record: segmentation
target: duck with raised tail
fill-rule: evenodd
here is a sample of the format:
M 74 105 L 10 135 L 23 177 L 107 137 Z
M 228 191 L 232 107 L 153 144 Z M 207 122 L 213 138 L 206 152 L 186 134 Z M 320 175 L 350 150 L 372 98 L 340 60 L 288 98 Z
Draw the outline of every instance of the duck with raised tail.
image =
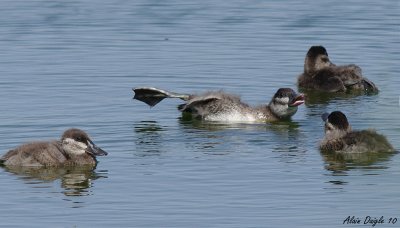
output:
M 207 92 L 199 95 L 172 93 L 168 91 L 150 87 L 141 87 L 133 89 L 135 94 L 133 98 L 144 102 L 152 107 L 165 98 L 178 98 L 186 102 L 178 106 L 178 109 L 183 113 L 189 114 L 194 118 L 208 121 L 231 122 L 269 122 L 288 119 L 296 113 L 299 105 L 304 103 L 304 94 L 298 94 L 293 90 L 289 88 L 280 88 L 272 98 L 268 105 L 264 105 L 253 107 L 241 101 L 240 97 L 220 91 Z

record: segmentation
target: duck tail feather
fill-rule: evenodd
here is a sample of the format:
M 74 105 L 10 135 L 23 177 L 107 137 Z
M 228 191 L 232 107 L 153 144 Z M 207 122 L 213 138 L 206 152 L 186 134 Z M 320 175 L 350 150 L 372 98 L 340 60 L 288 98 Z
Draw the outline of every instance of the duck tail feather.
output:
M 190 95 L 186 94 L 181 94 L 167 91 L 152 87 L 140 87 L 138 88 L 134 88 L 133 90 L 135 94 L 133 98 L 134 99 L 141 101 L 147 104 L 151 107 L 155 106 L 157 104 L 166 98 L 178 98 L 186 101 L 189 100 Z

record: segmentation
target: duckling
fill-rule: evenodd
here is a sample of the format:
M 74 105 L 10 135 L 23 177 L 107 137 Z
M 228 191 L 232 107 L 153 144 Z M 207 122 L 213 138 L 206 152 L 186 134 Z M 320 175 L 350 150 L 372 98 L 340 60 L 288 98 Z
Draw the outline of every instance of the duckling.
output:
M 335 111 L 329 114 L 325 112 L 321 117 L 325 124 L 325 136 L 320 145 L 321 151 L 345 153 L 387 152 L 392 152 L 395 150 L 392 146 L 383 135 L 376 133 L 376 131 L 371 129 L 358 131 L 353 131 L 347 119 L 346 115 L 339 111 Z
M 362 71 L 360 67 L 353 64 L 341 66 L 338 66 L 332 63 L 329 58 L 326 49 L 322 46 L 312 46 L 309 50 L 305 58 L 304 71 L 298 78 L 298 86 L 307 89 L 312 89 L 327 92 L 336 92 L 359 91 L 363 91 L 367 93 L 377 93 L 378 89 L 373 82 L 362 76 Z
M 296 113 L 299 105 L 304 103 L 304 94 L 298 94 L 290 88 L 280 88 L 275 94 L 269 104 L 257 107 L 252 107 L 242 102 L 238 96 L 219 91 L 206 92 L 206 93 L 198 95 L 182 94 L 175 93 L 151 87 L 143 87 L 133 89 L 134 93 L 135 93 L 134 98 L 143 102 L 152 107 L 165 98 L 179 98 L 185 101 L 185 103 L 177 107 L 183 114 L 189 114 L 194 118 L 208 121 L 237 122 L 255 122 L 276 121 L 284 119 L 288 119 Z
M 59 141 L 56 140 L 52 141 L 40 141 L 24 144 L 8 152 L 0 158 L 0 163 L 6 166 L 33 166 L 37 167 L 58 166 L 90 165 L 96 165 L 97 163 L 96 156 L 100 156 L 107 155 L 107 152 L 96 146 L 85 132 L 79 129 L 72 128 L 65 131 Z

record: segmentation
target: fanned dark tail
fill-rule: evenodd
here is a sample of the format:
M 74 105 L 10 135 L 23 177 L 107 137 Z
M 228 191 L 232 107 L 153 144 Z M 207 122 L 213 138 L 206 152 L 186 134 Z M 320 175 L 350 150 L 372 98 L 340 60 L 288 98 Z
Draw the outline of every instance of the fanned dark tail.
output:
M 134 88 L 133 90 L 135 94 L 133 99 L 136 99 L 145 103 L 152 107 L 159 103 L 161 101 L 166 98 L 178 98 L 186 101 L 189 100 L 190 95 L 186 94 L 180 94 L 167 91 L 159 89 L 152 87 L 140 87 L 138 88 Z
M 363 78 L 362 81 L 364 88 L 364 90 L 368 93 L 378 93 L 379 90 L 378 89 L 374 83 L 366 78 Z

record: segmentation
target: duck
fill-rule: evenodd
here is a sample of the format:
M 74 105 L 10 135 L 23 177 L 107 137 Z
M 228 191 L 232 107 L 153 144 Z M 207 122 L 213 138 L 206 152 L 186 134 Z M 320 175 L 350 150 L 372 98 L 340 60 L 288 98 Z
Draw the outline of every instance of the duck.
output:
M 97 163 L 96 156 L 103 156 L 107 155 L 107 152 L 96 146 L 90 138 L 87 133 L 82 130 L 76 128 L 72 128 L 66 130 L 62 135 L 60 140 L 44 141 L 36 141 L 24 144 L 19 146 L 14 149 L 10 150 L 0 158 L 0 162 L 3 166 L 26 167 L 52 167 L 69 166 L 88 165 L 95 166 Z
M 325 123 L 325 135 L 323 139 L 320 144 L 321 151 L 328 152 L 332 152 L 345 154 L 366 153 L 375 152 L 373 153 L 390 152 L 394 152 L 394 148 L 388 141 L 385 136 L 378 134 L 375 130 L 371 129 L 363 130 L 353 131 L 351 126 L 348 121 L 346 115 L 340 111 L 334 111 L 334 112 L 322 114 L 321 118 Z
M 210 91 L 198 95 L 194 94 L 181 94 L 152 87 L 141 87 L 137 88 L 132 88 L 135 94 L 133 98 L 148 104 L 151 108 L 165 98 L 178 98 L 186 102 L 178 106 L 178 110 L 184 115 L 190 115 L 191 118 L 208 121 L 229 122 L 270 122 L 288 119 L 296 113 L 299 105 L 304 104 L 304 94 L 298 94 L 290 88 L 280 88 L 274 95 L 268 105 L 262 105 L 253 107 L 241 101 L 240 97 L 236 95 L 227 93 L 222 91 Z
M 378 89 L 374 83 L 367 78 L 363 77 L 361 68 L 354 64 L 338 66 L 332 63 L 329 58 L 327 51 L 324 46 L 312 46 L 308 51 L 305 58 L 304 67 L 304 71 L 298 78 L 298 86 L 302 88 L 332 93 L 339 92 L 363 92 L 368 94 L 373 93 L 377 93 Z

